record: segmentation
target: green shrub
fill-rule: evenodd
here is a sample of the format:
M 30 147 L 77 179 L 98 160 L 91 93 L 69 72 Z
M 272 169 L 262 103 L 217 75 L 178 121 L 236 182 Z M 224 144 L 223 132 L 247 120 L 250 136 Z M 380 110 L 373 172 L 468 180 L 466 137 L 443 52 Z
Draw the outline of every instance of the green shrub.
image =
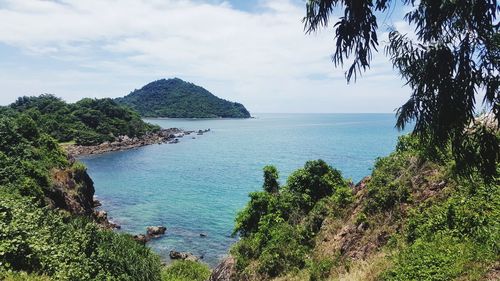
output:
M 307 247 L 303 243 L 303 237 L 300 236 L 300 231 L 286 223 L 281 223 L 272 227 L 269 232 L 269 237 L 265 245 L 262 249 L 259 259 L 260 264 L 258 269 L 260 273 L 272 277 L 278 276 L 284 273 L 299 269 L 304 267 L 306 255 L 308 251 Z
M 258 231 L 259 223 L 262 217 L 268 213 L 269 213 L 271 202 L 274 196 L 266 192 L 254 192 L 249 194 L 250 200 L 246 207 L 236 215 L 236 222 L 234 231 L 235 235 L 237 233 L 244 237 L 248 237 L 249 235 Z
M 352 191 L 347 182 L 341 175 L 339 171 L 334 169 L 321 160 L 307 162 L 302 169 L 297 170 L 288 178 L 287 185 L 281 188 L 276 188 L 277 171 L 269 165 L 264 170 L 264 189 L 268 191 L 250 193 L 250 200 L 245 209 L 238 213 L 236 220 L 235 233 L 239 233 L 243 237 L 231 250 L 236 259 L 237 270 L 243 275 L 257 273 L 265 277 L 274 277 L 304 268 L 310 251 L 314 244 L 314 237 L 320 229 L 324 219 L 334 210 L 340 212 L 353 200 Z M 253 260 L 258 262 L 252 265 Z
M 314 236 L 320 229 L 322 225 L 324 220 L 330 213 L 330 206 L 331 202 L 330 198 L 324 198 L 316 203 L 313 208 L 308 214 L 304 221 L 304 224 L 310 236 Z
M 93 223 L 83 219 L 74 219 L 67 223 L 66 219 L 51 210 L 38 207 L 28 198 L 6 192 L 0 190 L 0 272 L 15 271 L 35 272 L 49 276 L 56 280 L 160 280 L 160 261 L 158 256 L 153 253 L 147 248 L 137 243 L 129 237 L 101 229 Z
M 389 210 L 401 203 L 409 202 L 410 198 L 410 190 L 408 185 L 412 184 L 408 181 L 405 181 L 405 177 L 406 169 L 409 165 L 409 154 L 393 153 L 388 157 L 380 158 L 376 161 L 371 180 L 367 184 L 368 195 L 365 204 L 365 211 L 371 213 Z
M 462 240 L 454 238 L 448 235 L 438 235 L 430 241 L 425 241 L 421 239 L 416 240 L 412 245 L 405 249 L 397 256 L 394 267 L 383 275 L 383 280 L 408 280 L 443 281 L 452 280 L 467 272 L 471 263 L 473 262 L 482 249 L 477 249 L 478 245 L 466 240 Z
M 87 171 L 87 170 L 86 166 L 81 162 L 77 161 L 72 165 L 73 172 L 77 174 L 82 173 Z
M 307 161 L 303 168 L 297 170 L 290 175 L 287 181 L 287 190 L 293 193 L 299 194 L 302 198 L 303 209 L 309 210 L 316 202 L 325 197 L 332 195 L 337 187 L 342 186 L 346 186 L 347 184 L 342 177 L 339 171 L 331 167 L 322 160 Z
M 25 272 L 11 272 L 1 273 L 0 271 L 0 278 L 5 281 L 48 281 L 52 280 L 50 278 L 46 276 L 42 276 L 34 274 L 29 274 Z
M 268 165 L 263 168 L 264 176 L 264 181 L 263 188 L 266 192 L 273 193 L 277 193 L 279 190 L 279 185 L 278 180 L 279 176 L 278 171 L 274 166 Z
M 207 265 L 198 262 L 190 261 L 175 261 L 170 265 L 166 267 L 162 270 L 161 277 L 161 281 L 205 281 L 210 277 L 211 272 Z
M 334 264 L 335 264 L 334 260 L 330 259 L 324 259 L 317 261 L 313 261 L 310 267 L 309 277 L 309 281 L 317 281 L 326 280 L 329 276 L 330 271 Z

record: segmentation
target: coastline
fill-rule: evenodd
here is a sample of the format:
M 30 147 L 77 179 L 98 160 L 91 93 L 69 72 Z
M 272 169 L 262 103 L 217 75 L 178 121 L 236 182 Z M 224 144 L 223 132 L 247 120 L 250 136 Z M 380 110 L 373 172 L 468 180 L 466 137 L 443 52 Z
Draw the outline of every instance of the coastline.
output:
M 166 129 L 160 129 L 159 131 L 146 134 L 140 137 L 131 138 L 127 136 L 119 136 L 114 142 L 105 142 L 98 145 L 87 146 L 72 144 L 67 144 L 61 145 L 70 156 L 76 157 L 100 154 L 117 151 L 123 151 L 154 144 L 171 143 L 177 143 L 179 142 L 178 138 L 194 133 L 196 131 L 187 131 L 177 128 L 170 128 Z M 202 132 L 206 132 L 210 129 L 206 130 L 199 130 Z

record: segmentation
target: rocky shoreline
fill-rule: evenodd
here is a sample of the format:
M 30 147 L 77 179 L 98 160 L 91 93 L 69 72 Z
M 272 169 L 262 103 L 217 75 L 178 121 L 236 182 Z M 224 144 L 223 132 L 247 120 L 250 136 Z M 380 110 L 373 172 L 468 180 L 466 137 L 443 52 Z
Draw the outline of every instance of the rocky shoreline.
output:
M 210 129 L 194 131 L 187 131 L 177 128 L 170 128 L 166 129 L 160 129 L 159 131 L 146 134 L 144 136 L 131 138 L 127 136 L 120 136 L 113 142 L 105 142 L 101 144 L 93 146 L 85 146 L 73 144 L 64 145 L 64 148 L 68 154 L 74 157 L 92 155 L 97 154 L 101 154 L 114 151 L 122 151 L 136 148 L 148 145 L 168 143 L 178 143 L 180 138 L 193 133 L 197 133 L 197 135 L 201 135 L 206 132 L 210 131 Z

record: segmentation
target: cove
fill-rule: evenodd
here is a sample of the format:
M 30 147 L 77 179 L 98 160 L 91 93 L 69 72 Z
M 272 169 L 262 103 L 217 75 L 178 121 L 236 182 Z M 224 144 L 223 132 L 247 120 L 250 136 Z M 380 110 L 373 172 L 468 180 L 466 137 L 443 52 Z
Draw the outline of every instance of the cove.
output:
M 111 218 L 123 227 L 120 231 L 133 234 L 144 233 L 148 225 L 163 225 L 167 227 L 166 236 L 147 243 L 167 261 L 170 250 L 185 251 L 204 256 L 203 261 L 213 266 L 224 256 L 237 238 L 231 237 L 235 215 L 248 202 L 248 193 L 262 188 L 262 167 L 270 164 L 275 165 L 280 172 L 280 182 L 284 184 L 288 175 L 296 169 L 302 167 L 307 160 L 322 159 L 356 182 L 368 174 L 377 157 L 384 156 L 392 151 L 400 134 L 394 127 L 395 121 L 394 114 L 257 114 L 255 119 L 146 119 L 151 123 L 157 124 L 165 128 L 176 127 L 188 130 L 211 129 L 208 133 L 200 136 L 195 134 L 182 138 L 178 144 L 152 145 L 132 150 L 85 157 L 80 159 L 87 165 L 89 174 L 95 182 L 96 195 Z M 200 233 L 204 233 L 207 237 L 200 237 Z

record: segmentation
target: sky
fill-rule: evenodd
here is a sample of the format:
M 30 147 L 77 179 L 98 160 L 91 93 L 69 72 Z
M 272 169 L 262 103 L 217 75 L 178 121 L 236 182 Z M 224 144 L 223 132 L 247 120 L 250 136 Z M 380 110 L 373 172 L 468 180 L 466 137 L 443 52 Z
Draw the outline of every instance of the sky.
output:
M 58 96 L 69 102 L 74 102 L 84 97 L 121 97 L 157 79 L 177 77 L 201 86 L 222 98 L 243 103 L 253 113 L 275 112 L 280 113 L 327 113 L 392 112 L 406 101 L 411 93 L 382 52 L 376 53 L 370 69 L 354 82 L 347 83 L 344 76 L 345 68 L 337 67 L 330 61 L 335 45 L 333 28 L 323 29 L 313 34 L 305 34 L 302 21 L 305 14 L 305 2 L 301 0 L 204 0 L 43 0 L 0 0 L 0 105 L 7 105 L 20 96 L 30 96 L 48 93 Z M 409 30 L 402 21 L 403 8 L 394 6 L 390 17 L 380 17 L 381 42 L 386 39 L 388 26 Z

